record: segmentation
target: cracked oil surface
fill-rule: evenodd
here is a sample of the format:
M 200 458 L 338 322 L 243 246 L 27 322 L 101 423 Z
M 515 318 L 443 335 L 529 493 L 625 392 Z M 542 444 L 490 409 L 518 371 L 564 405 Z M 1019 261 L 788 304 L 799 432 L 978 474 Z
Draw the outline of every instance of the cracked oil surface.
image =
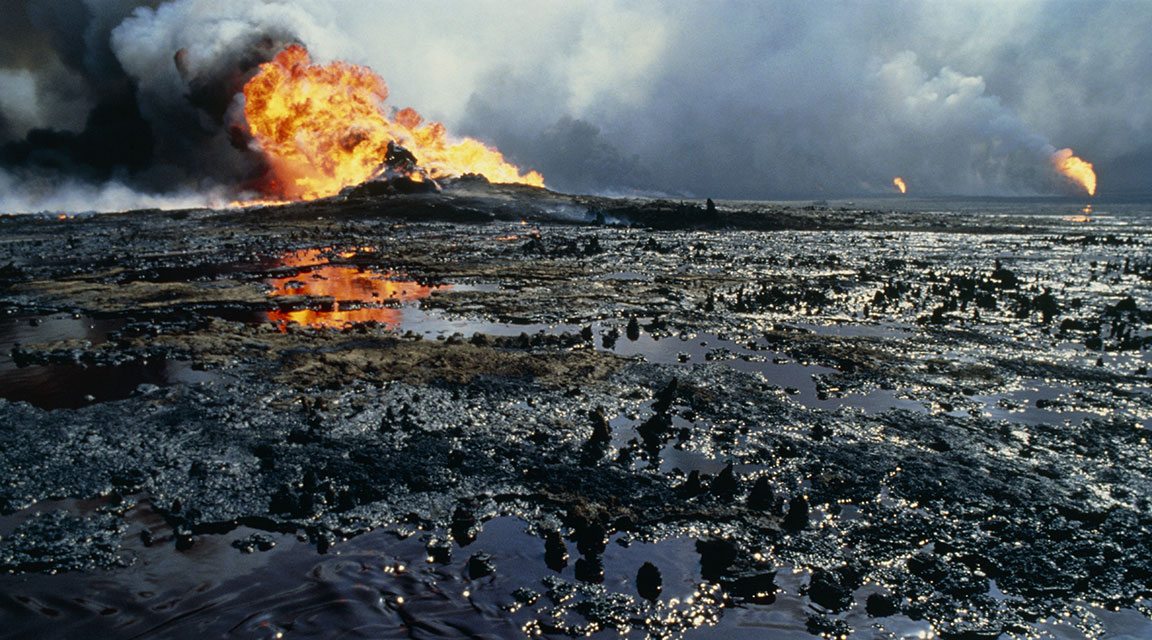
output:
M 0 512 L 0 604 L 9 634 L 183 637 L 326 637 L 335 628 L 381 637 L 533 636 L 724 637 L 1147 637 L 1152 572 L 1149 460 L 1152 263 L 1147 226 L 1127 211 L 1099 205 L 1087 224 L 1057 205 L 901 211 L 724 204 L 722 224 L 702 224 L 692 205 L 536 196 L 466 185 L 449 198 L 335 202 L 242 213 L 148 212 L 63 219 L 0 218 L 6 258 L 0 259 Z

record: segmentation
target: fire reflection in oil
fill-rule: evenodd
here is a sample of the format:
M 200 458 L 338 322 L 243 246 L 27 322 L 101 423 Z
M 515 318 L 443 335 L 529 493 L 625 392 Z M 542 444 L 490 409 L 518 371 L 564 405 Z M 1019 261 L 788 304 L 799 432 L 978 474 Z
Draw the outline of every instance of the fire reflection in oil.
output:
M 319 328 L 342 328 L 356 323 L 375 322 L 392 327 L 398 326 L 403 316 L 401 304 L 427 298 L 433 290 L 441 287 L 423 285 L 411 280 L 398 278 L 396 274 L 389 272 L 379 272 L 353 265 L 331 263 L 328 249 L 310 249 L 286 254 L 279 259 L 280 266 L 299 270 L 292 276 L 273 278 L 266 281 L 272 288 L 271 297 L 301 296 L 318 299 L 319 305 L 313 305 L 308 308 L 291 310 L 278 309 L 267 312 L 268 320 L 278 325 L 283 332 L 290 323 Z M 348 259 L 372 249 L 364 248 L 338 254 L 340 258 Z
M 1091 204 L 1089 204 L 1082 208 L 1079 214 L 1069 215 L 1064 217 L 1064 220 L 1071 222 L 1082 223 L 1087 223 L 1092 221 L 1093 208 Z

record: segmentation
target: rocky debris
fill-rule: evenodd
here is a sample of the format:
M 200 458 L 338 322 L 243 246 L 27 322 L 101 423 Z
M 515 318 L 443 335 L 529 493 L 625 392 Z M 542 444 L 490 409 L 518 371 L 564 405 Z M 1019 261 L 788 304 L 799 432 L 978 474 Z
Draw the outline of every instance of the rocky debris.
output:
M 701 576 L 707 580 L 719 581 L 738 558 L 739 550 L 735 543 L 729 540 L 721 539 L 703 539 L 696 542 L 696 551 L 700 554 Z
M 555 571 L 560 571 L 567 566 L 569 556 L 567 546 L 561 534 L 557 531 L 549 531 L 545 537 L 545 562 L 547 567 Z
M 427 543 L 426 547 L 429 561 L 442 565 L 446 565 L 450 563 L 452 559 L 452 542 L 448 540 L 438 538 L 434 538 Z
M 142 360 L 213 373 L 207 384 L 135 379 L 120 397 L 51 413 L 23 402 L 0 401 L 0 511 L 21 512 L 51 499 L 140 494 L 153 501 L 164 525 L 141 531 L 140 542 L 197 558 L 217 537 L 244 527 L 240 553 L 284 532 L 330 554 L 369 530 L 395 527 L 432 560 L 431 570 L 471 577 L 473 560 L 484 523 L 501 514 L 523 518 L 543 549 L 540 573 L 573 570 L 572 584 L 549 574 L 545 596 L 521 602 L 549 635 L 642 624 L 651 635 L 714 623 L 726 606 L 768 606 L 778 597 L 777 568 L 811 572 L 806 598 L 823 611 L 798 622 L 820 633 L 843 634 L 853 606 L 844 594 L 873 592 L 864 607 L 875 618 L 901 614 L 927 621 L 945 637 L 1020 629 L 1083 601 L 1131 609 L 1152 585 L 1147 557 L 1149 472 L 1145 426 L 1152 411 L 1145 363 L 1151 304 L 1146 236 L 1134 229 L 1107 235 L 996 224 L 1014 232 L 999 235 L 987 222 L 841 211 L 716 211 L 717 224 L 782 231 L 714 232 L 698 204 L 580 201 L 545 193 L 521 207 L 516 187 L 446 184 L 445 193 L 337 200 L 256 212 L 114 215 L 64 223 L 2 218 L 0 228 L 35 240 L 11 244 L 16 272 L 0 272 L 0 319 L 11 321 L 0 372 L 53 376 L 59 366 L 102 370 Z M 401 271 L 417 282 L 445 284 L 422 300 L 401 304 L 355 301 L 405 315 L 400 324 L 354 323 L 342 329 L 268 322 L 269 312 L 332 313 L 337 301 L 294 296 L 269 301 L 267 279 L 308 277 L 276 261 L 290 251 L 316 248 L 367 275 Z M 125 519 L 100 512 L 32 525 L 0 540 L 7 568 L 28 572 L 115 565 L 125 538 L 111 534 Z M 620 593 L 613 556 L 666 540 L 696 541 L 700 566 L 674 567 L 658 558 L 635 574 L 635 592 Z M 694 605 L 670 608 L 667 586 L 682 573 L 705 584 Z M 63 317 L 121 322 L 109 332 L 61 325 Z M 523 569 L 505 560 L 481 580 L 519 580 Z M 550 207 L 570 207 L 569 224 L 542 224 Z M 602 225 L 582 226 L 584 206 L 598 205 Z M 541 587 L 536 574 L 500 592 Z M 440 335 L 422 333 L 440 321 L 452 325 Z M 989 579 L 1008 597 L 992 603 Z M 1107 246 L 1108 259 L 1088 255 Z
M 866 610 L 869 616 L 874 617 L 887 617 L 895 614 L 898 610 L 895 602 L 889 596 L 878 593 L 874 593 L 869 595 L 866 601 Z
M 713 479 L 709 487 L 709 491 L 714 495 L 722 499 L 731 499 L 739 489 L 739 482 L 730 463 Z
M 841 611 L 849 607 L 853 602 L 851 589 L 842 585 L 840 577 L 831 571 L 823 570 L 817 570 L 812 576 L 806 588 L 808 597 L 815 603 L 828 610 L 834 612 Z
M 234 540 L 230 545 L 243 553 L 252 553 L 256 551 L 268 551 L 275 547 L 275 539 L 269 535 L 261 533 L 254 533 L 245 538 Z
M 462 547 L 466 547 L 474 541 L 479 531 L 479 523 L 475 516 L 464 506 L 460 504 L 453 513 L 451 524 L 449 529 L 453 538 L 458 545 Z
M 809 523 L 809 514 L 810 510 L 807 498 L 803 496 L 795 496 L 790 501 L 788 510 L 783 522 L 783 526 L 787 529 L 793 531 L 798 531 L 807 528 Z
M 120 539 L 127 527 L 121 518 L 111 513 L 98 513 L 79 515 L 60 510 L 34 514 L 16 528 L 11 534 L 0 539 L 0 572 L 78 571 L 115 568 L 130 565 L 132 560 L 121 553 Z
M 469 557 L 466 568 L 469 579 L 475 580 L 492 575 L 496 570 L 496 565 L 491 555 L 483 552 L 479 552 Z
M 611 431 L 611 427 L 602 407 L 590 411 L 589 414 L 592 424 L 592 433 L 588 441 L 588 445 L 599 448 L 604 448 L 610 443 L 612 436 Z
M 753 509 L 765 511 L 776 508 L 777 501 L 768 476 L 760 476 L 754 484 L 748 495 L 748 506 Z

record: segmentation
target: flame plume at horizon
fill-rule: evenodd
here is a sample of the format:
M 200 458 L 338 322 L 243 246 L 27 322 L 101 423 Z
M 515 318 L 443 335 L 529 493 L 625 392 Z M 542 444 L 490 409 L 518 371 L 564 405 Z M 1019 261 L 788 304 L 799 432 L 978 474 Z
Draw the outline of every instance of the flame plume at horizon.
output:
M 907 187 L 906 183 L 902 177 L 898 176 L 893 179 L 893 185 L 898 189 L 901 194 L 907 194 Z
M 1065 148 L 1052 153 L 1052 162 L 1057 171 L 1067 179 L 1083 188 L 1091 196 L 1095 195 L 1097 184 L 1097 177 L 1092 164 L 1074 155 L 1073 149 Z
M 294 43 L 260 66 L 258 73 L 244 86 L 244 114 L 255 144 L 269 162 L 270 174 L 259 189 L 267 199 L 308 200 L 334 195 L 347 186 L 357 185 L 373 177 L 383 162 L 390 140 L 404 146 L 416 157 L 420 166 L 434 179 L 477 172 L 493 182 L 544 186 L 543 176 L 533 170 L 525 173 L 506 161 L 499 151 L 471 138 L 450 139 L 443 124 L 425 121 L 413 108 L 400 109 L 389 119 L 384 104 L 389 92 L 383 79 L 367 67 L 337 61 L 324 65 L 314 64 L 305 46 Z

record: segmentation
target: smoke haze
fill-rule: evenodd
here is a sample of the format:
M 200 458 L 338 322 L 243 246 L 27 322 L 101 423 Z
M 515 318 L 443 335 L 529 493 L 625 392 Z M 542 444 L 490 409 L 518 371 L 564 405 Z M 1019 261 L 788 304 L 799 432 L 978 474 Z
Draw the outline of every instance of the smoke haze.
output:
M 1078 193 L 1052 171 L 1051 153 L 1066 146 L 1097 166 L 1101 194 L 1152 193 L 1152 21 L 1152 4 L 1141 2 L 1078 3 L 1034 0 L 1011 2 L 776 2 L 726 0 L 708 3 L 495 1 L 421 4 L 403 2 L 211 0 L 14 0 L 10 18 L 0 24 L 0 211 L 68 210 L 212 204 L 242 192 L 263 170 L 261 158 L 244 141 L 236 93 L 257 66 L 290 42 L 303 42 L 321 62 L 338 58 L 373 67 L 389 83 L 391 106 L 413 106 L 455 132 L 495 144 L 513 163 L 542 172 L 550 187 L 571 191 L 664 193 L 729 198 L 833 197 L 892 193 L 892 176 L 903 175 L 913 194 L 1017 195 Z

